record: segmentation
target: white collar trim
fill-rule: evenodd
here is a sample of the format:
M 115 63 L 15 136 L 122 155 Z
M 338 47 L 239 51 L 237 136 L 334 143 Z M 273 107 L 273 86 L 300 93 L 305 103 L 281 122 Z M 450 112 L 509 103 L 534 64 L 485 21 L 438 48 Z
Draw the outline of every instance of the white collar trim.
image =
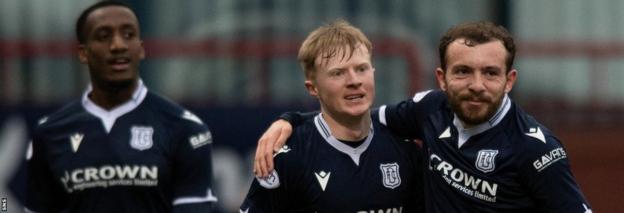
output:
M 488 120 L 488 121 L 468 129 L 464 128 L 463 124 L 459 119 L 456 114 L 454 114 L 453 125 L 457 128 L 458 132 L 458 148 L 460 148 L 470 137 L 478 134 L 490 129 L 500 123 L 500 122 L 509 111 L 511 105 L 511 101 L 507 94 L 505 94 L 501 105 L 493 117 Z
M 99 118 L 100 118 L 108 134 L 115 123 L 116 119 L 138 107 L 142 102 L 145 98 L 147 94 L 147 89 L 144 85 L 141 79 L 139 78 L 137 86 L 133 94 L 131 99 L 124 103 L 114 108 L 109 111 L 99 106 L 90 99 L 89 95 L 93 89 L 91 83 L 84 93 L 82 99 L 82 104 L 86 111 Z
M 322 135 L 326 142 L 337 150 L 346 154 L 353 160 L 356 165 L 359 165 L 360 155 L 365 151 L 366 151 L 372 140 L 374 133 L 372 122 L 370 128 L 369 133 L 367 137 L 363 143 L 359 146 L 354 148 L 343 143 L 339 141 L 331 134 L 331 130 L 322 116 L 322 113 L 319 113 L 314 119 L 316 127 L 320 134 Z

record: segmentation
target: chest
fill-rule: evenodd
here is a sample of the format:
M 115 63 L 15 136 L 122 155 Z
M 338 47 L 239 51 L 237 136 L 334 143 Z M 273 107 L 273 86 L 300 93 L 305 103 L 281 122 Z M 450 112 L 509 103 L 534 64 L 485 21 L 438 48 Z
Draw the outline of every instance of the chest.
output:
M 486 132 L 470 137 L 461 148 L 457 147 L 458 136 L 454 130 L 448 134 L 428 134 L 425 140 L 427 169 L 425 174 L 427 179 L 426 188 L 437 198 L 444 199 L 451 203 L 457 202 L 462 203 L 466 202 L 479 203 L 485 206 L 495 206 L 499 204 L 508 204 L 516 202 L 530 202 L 526 185 L 522 180 L 519 165 L 518 153 L 523 151 L 512 145 L 516 142 L 511 135 L 500 132 Z M 454 202 L 448 199 L 456 199 Z
M 335 211 L 344 212 L 375 211 L 390 212 L 403 210 L 405 212 L 408 204 L 416 191 L 414 187 L 417 180 L 415 176 L 414 165 L 406 156 L 390 151 L 383 151 L 371 152 L 377 148 L 369 147 L 368 151 L 362 154 L 358 166 L 344 153 L 330 151 L 317 155 L 319 157 L 311 162 L 300 175 L 293 191 L 297 194 L 303 195 L 301 201 L 304 206 L 309 205 L 314 206 L 319 212 Z M 306 183 L 301 183 L 302 179 Z
M 172 133 L 160 122 L 152 118 L 135 117 L 131 119 L 119 119 L 109 132 L 105 131 L 100 122 L 96 119 L 83 122 L 77 122 L 68 125 L 53 134 L 49 134 L 44 138 L 48 151 L 46 157 L 47 163 L 54 176 L 65 188 L 69 192 L 81 191 L 89 189 L 113 187 L 156 187 L 160 183 L 169 181 L 172 168 L 170 162 L 172 151 Z

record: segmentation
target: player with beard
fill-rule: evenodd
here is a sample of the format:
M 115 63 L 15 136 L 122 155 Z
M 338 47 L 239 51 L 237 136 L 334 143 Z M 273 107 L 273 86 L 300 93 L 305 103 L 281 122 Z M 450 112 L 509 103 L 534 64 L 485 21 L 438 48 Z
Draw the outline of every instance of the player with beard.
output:
M 509 98 L 508 94 L 516 81 L 518 71 L 513 68 L 515 45 L 512 37 L 506 29 L 488 22 L 463 23 L 448 30 L 441 40 L 439 47 L 440 67 L 434 71 L 441 90 L 432 90 L 418 93 L 412 98 L 394 105 L 379 107 L 379 121 L 401 136 L 422 140 L 426 151 L 425 193 L 426 207 L 428 212 L 591 212 L 590 206 L 584 197 L 571 172 L 565 150 L 559 140 L 546 128 L 525 112 Z M 281 120 L 273 124 L 261 139 L 257 152 L 255 170 L 258 176 L 264 176 L 272 167 L 270 154 L 274 146 L 279 147 L 290 132 L 290 125 Z M 300 114 L 290 113 L 282 116 L 296 124 L 302 119 Z
M 40 120 L 34 134 L 28 157 L 28 182 L 25 205 L 27 210 L 37 212 L 209 212 L 216 199 L 211 190 L 212 173 L 211 158 L 211 133 L 200 119 L 187 110 L 149 91 L 139 77 L 139 63 L 145 57 L 137 16 L 127 5 L 118 2 L 102 1 L 91 6 L 82 12 L 76 24 L 76 33 L 79 44 L 79 58 L 89 69 L 91 83 L 81 99 Z

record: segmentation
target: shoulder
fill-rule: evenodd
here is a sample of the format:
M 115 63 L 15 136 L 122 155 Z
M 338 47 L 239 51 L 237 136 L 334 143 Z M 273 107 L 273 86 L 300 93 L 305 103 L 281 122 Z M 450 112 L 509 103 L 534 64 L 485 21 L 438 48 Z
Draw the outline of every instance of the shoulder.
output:
M 289 155 L 290 158 L 297 158 L 302 157 L 302 155 L 308 154 L 310 150 L 316 147 L 313 140 L 316 138 L 321 139 L 321 138 L 318 132 L 317 126 L 315 123 L 317 119 L 307 119 L 300 125 L 296 126 L 293 130 L 292 136 L 288 139 L 286 144 L 288 145 L 289 149 L 294 151 L 297 154 Z
M 414 96 L 408 99 L 402 101 L 396 104 L 386 105 L 380 107 L 379 112 L 382 116 L 386 114 L 386 111 L 391 111 L 391 114 L 397 113 L 402 114 L 406 112 L 416 112 L 420 115 L 426 115 L 440 110 L 441 109 L 446 109 L 448 105 L 447 101 L 447 97 L 444 91 L 438 90 L 427 90 L 425 91 L 417 92 Z
M 275 155 L 275 160 L 279 165 L 294 168 L 310 163 L 309 160 L 314 158 L 310 156 L 315 156 L 321 147 L 319 145 L 322 140 L 324 140 L 318 132 L 317 126 L 315 124 L 315 119 L 308 119 L 300 125 L 295 127 L 291 136 L 287 139 L 286 143 Z
M 377 120 L 373 119 L 374 137 L 378 140 L 383 140 L 383 144 L 391 144 L 396 147 L 399 151 L 411 154 L 416 153 L 421 149 L 419 144 L 415 140 L 411 139 L 403 138 L 394 135 L 388 127 L 382 124 Z
M 154 93 L 149 92 L 145 100 L 146 104 L 151 110 L 159 113 L 165 119 L 170 123 L 172 127 L 189 128 L 206 128 L 206 124 L 195 114 L 191 111 L 172 101 L 164 97 Z
M 556 155 L 561 155 L 561 157 L 565 157 L 565 151 L 563 146 L 559 139 L 546 127 L 540 123 L 533 117 L 528 114 L 514 104 L 512 112 L 514 117 L 513 126 L 514 124 L 518 140 L 515 144 L 518 149 L 518 154 L 523 155 L 525 159 L 532 161 L 545 155 L 555 154 Z
M 519 138 L 529 146 L 532 144 L 544 144 L 559 143 L 558 140 L 549 129 L 540 123 L 533 117 L 522 110 L 515 102 L 510 112 L 511 116 L 513 116 L 513 121 L 511 124 L 515 126 L 510 128 L 515 129 L 515 130 L 519 136 Z
M 39 119 L 35 128 L 35 133 L 43 131 L 54 128 L 60 125 L 68 124 L 77 119 L 81 116 L 88 115 L 80 103 L 80 101 L 76 100 L 64 106 L 58 110 L 50 114 L 44 116 Z
M 412 98 L 413 103 L 414 102 L 433 103 L 438 103 L 445 102 L 447 98 L 446 94 L 441 90 L 427 90 L 425 91 L 417 92 Z
M 302 125 L 296 126 L 293 130 L 293 134 L 288 139 L 285 145 L 280 148 L 281 149 L 274 154 L 275 169 L 265 178 L 260 178 L 256 177 L 256 180 L 261 187 L 268 189 L 275 189 L 279 187 L 284 183 L 297 178 L 292 178 L 297 176 L 305 170 L 305 166 L 309 164 L 303 162 L 308 158 L 307 156 L 313 155 L 310 149 L 315 144 L 311 141 L 305 139 L 311 135 L 311 125 L 313 125 L 313 119 L 307 119 Z

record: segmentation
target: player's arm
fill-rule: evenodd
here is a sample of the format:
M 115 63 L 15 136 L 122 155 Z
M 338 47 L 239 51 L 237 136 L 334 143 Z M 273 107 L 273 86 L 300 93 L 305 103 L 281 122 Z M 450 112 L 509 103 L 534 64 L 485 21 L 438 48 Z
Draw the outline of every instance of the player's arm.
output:
M 313 119 L 319 112 L 309 112 L 305 113 L 295 112 L 287 112 L 280 115 L 280 119 L 279 119 L 271 124 L 271 125 L 263 134 L 259 139 L 254 161 L 254 174 L 258 177 L 267 177 L 274 167 L 273 156 L 285 143 L 292 133 L 293 125 L 296 126 L 300 125 L 304 121 L 308 119 Z
M 212 178 L 213 180 L 211 149 L 212 145 L 212 135 L 208 128 L 202 123 L 195 121 L 184 120 L 179 126 L 178 134 L 177 134 L 179 141 L 175 141 L 175 145 L 172 174 L 173 178 L 173 212 L 177 213 L 186 212 L 210 212 L 217 199 L 212 188 Z
M 555 137 L 545 137 L 545 143 L 540 140 L 527 141 L 531 143 L 538 143 L 532 145 L 522 165 L 523 171 L 521 174 L 533 197 L 536 200 L 539 207 L 543 212 L 551 212 L 584 213 L 591 212 L 591 207 L 584 196 L 571 171 L 566 153 L 564 149 Z
M 278 173 L 274 169 L 270 176 L 263 178 L 255 178 L 244 201 L 241 206 L 239 212 L 250 213 L 260 213 L 283 212 L 287 212 L 286 205 L 287 202 L 285 188 L 280 182 Z
M 26 155 L 27 161 L 26 199 L 24 204 L 25 212 L 38 212 L 42 213 L 47 212 L 61 212 L 67 208 L 67 195 L 61 184 L 53 175 L 49 167 L 45 158 L 46 154 L 45 141 L 42 140 L 35 136 L 29 145 L 28 150 Z
M 245 199 L 240 208 L 239 212 L 252 213 L 289 212 L 288 206 L 293 206 L 296 198 L 289 196 L 289 190 L 294 190 L 294 186 L 289 186 L 289 183 L 295 183 L 301 178 L 296 178 L 296 173 L 302 172 L 304 169 L 297 159 L 289 159 L 288 155 L 297 155 L 296 153 L 292 153 L 290 149 L 284 147 L 275 154 L 275 170 L 272 170 L 267 177 L 255 177 Z M 291 137 L 289 141 L 293 140 Z
M 422 129 L 422 124 L 430 111 L 434 110 L 442 103 L 444 103 L 445 97 L 444 92 L 437 90 L 429 90 L 417 93 L 411 98 L 392 105 L 384 105 L 379 108 L 378 117 L 379 121 L 390 129 L 394 134 L 404 138 L 421 139 L 422 137 L 420 129 Z

